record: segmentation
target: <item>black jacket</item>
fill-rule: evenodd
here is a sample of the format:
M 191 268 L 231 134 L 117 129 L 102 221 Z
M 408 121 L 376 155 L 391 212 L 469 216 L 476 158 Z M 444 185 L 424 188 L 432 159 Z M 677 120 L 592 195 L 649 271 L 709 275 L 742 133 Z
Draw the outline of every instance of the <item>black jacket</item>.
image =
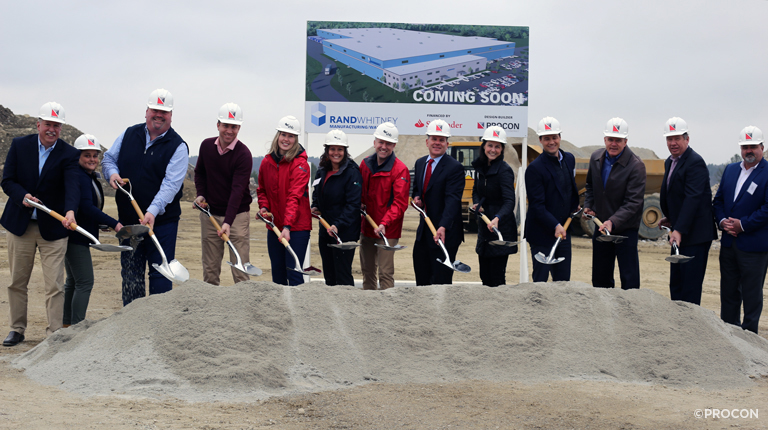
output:
M 76 218 L 78 225 L 98 239 L 99 237 L 99 230 L 98 226 L 101 224 L 106 225 L 114 229 L 118 222 L 116 220 L 102 212 L 104 201 L 104 195 L 103 190 L 96 173 L 89 173 L 80 168 L 79 182 L 81 199 Z M 70 231 L 68 243 L 78 244 L 88 246 L 91 240 L 76 231 Z
M 337 227 L 339 236 L 343 242 L 352 241 L 358 241 L 361 228 L 361 212 L 362 178 L 358 167 L 354 161 L 348 158 L 341 165 L 338 171 L 326 180 L 327 171 L 322 167 L 318 169 L 313 184 L 312 207 L 318 208 L 322 216 L 329 224 Z M 319 231 L 320 236 L 330 241 L 336 241 L 328 236 L 326 229 L 321 227 Z
M 517 224 L 514 212 L 515 202 L 515 191 L 514 187 L 515 179 L 514 173 L 511 167 L 501 159 L 497 158 L 489 165 L 482 166 L 479 159 L 474 160 L 472 164 L 476 173 L 472 194 L 474 204 L 481 203 L 477 210 L 482 207 L 486 216 L 492 221 L 495 217 L 499 217 L 499 223 L 498 227 L 505 241 L 517 241 Z M 476 251 L 479 256 L 492 257 L 513 254 L 517 252 L 517 246 L 512 247 L 489 245 L 489 241 L 499 239 L 495 232 L 489 231 L 486 224 L 478 214 L 477 218 L 478 232 Z
M 424 178 L 428 155 L 418 159 L 415 163 L 415 176 L 412 193 L 412 197 L 423 196 L 423 202 L 426 206 L 426 213 L 436 228 L 445 227 L 445 246 L 450 250 L 453 246 L 456 250 L 464 240 L 464 236 L 461 201 L 465 183 L 464 168 L 459 162 L 446 153 L 434 169 L 426 190 L 422 193 Z M 423 240 L 425 236 L 431 238 L 432 234 L 423 218 L 417 230 L 416 241 Z

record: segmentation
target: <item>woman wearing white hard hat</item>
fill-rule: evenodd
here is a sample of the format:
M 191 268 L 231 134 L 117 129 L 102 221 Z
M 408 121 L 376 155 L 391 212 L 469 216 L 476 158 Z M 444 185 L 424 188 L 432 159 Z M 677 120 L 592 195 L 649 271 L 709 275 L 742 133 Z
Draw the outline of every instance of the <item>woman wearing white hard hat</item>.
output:
M 96 171 L 99 165 L 99 154 L 101 150 L 101 146 L 95 137 L 87 133 L 77 138 L 74 145 L 75 149 L 80 150 L 80 179 L 79 184 L 81 198 L 77 215 L 78 225 L 98 239 L 100 226 L 108 226 L 117 232 L 123 227 L 118 221 L 102 212 L 104 201 L 104 195 L 102 187 L 98 180 L 99 175 Z M 63 318 L 64 328 L 78 323 L 85 319 L 90 296 L 94 283 L 94 276 L 88 238 L 78 232 L 70 231 L 65 259 L 66 280 L 64 286 L 65 296 Z
M 261 215 L 267 218 L 267 213 L 271 213 L 276 227 L 281 230 L 280 238 L 273 234 L 268 234 L 268 252 L 270 257 L 273 282 L 284 285 L 298 285 L 304 282 L 303 274 L 286 269 L 295 265 L 294 259 L 280 241 L 283 237 L 289 241 L 291 247 L 298 257 L 302 266 L 306 252 L 312 224 L 307 187 L 310 177 L 310 168 L 308 164 L 306 152 L 298 140 L 301 129 L 301 123 L 294 116 L 286 116 L 280 120 L 268 154 L 266 155 L 259 168 L 257 196 Z
M 482 138 L 479 156 L 472 162 L 476 175 L 472 192 L 473 207 L 478 213 L 478 230 L 476 250 L 479 262 L 481 282 L 486 286 L 493 287 L 506 284 L 505 275 L 509 255 L 517 252 L 517 246 L 503 246 L 489 245 L 490 241 L 498 240 L 498 236 L 493 230 L 494 226 L 500 231 L 505 241 L 513 242 L 517 240 L 517 224 L 514 212 L 515 200 L 515 178 L 513 170 L 504 160 L 504 151 L 506 143 L 506 133 L 500 126 L 487 127 Z M 492 221 L 488 226 L 480 218 L 481 211 Z
M 318 243 L 323 266 L 323 273 L 327 285 L 355 285 L 351 269 L 355 251 L 328 247 L 328 245 L 338 243 L 332 234 L 336 234 L 342 242 L 355 242 L 359 239 L 361 227 L 361 212 L 362 177 L 358 166 L 349 156 L 347 138 L 344 132 L 332 129 L 326 136 L 324 145 L 325 149 L 320 161 L 313 185 L 312 213 L 322 216 L 329 225 L 330 229 L 319 228 Z

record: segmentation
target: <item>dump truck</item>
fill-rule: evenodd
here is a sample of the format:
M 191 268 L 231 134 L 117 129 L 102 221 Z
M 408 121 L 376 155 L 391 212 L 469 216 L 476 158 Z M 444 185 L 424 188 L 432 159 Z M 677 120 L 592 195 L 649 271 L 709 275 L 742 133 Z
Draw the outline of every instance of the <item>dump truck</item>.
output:
M 664 232 L 657 227 L 663 215 L 661 210 L 659 194 L 664 172 L 664 159 L 643 159 L 646 169 L 646 186 L 642 219 L 639 231 L 639 238 L 653 240 L 662 236 Z M 474 216 L 469 212 L 469 208 L 472 204 L 472 190 L 475 178 L 475 171 L 471 163 L 479 154 L 481 142 L 451 142 L 447 153 L 460 162 L 465 170 L 465 186 L 462 197 L 462 210 L 466 229 L 470 231 L 476 231 L 477 227 Z M 580 202 L 583 206 L 586 189 L 586 180 L 589 163 L 589 158 L 576 157 L 576 172 L 575 181 L 579 190 Z M 572 224 L 572 234 L 586 234 L 591 236 L 594 231 L 594 223 L 581 217 L 581 222 Z M 542 148 L 537 145 L 527 144 L 527 160 L 529 164 L 542 153 Z M 511 146 L 516 150 L 518 159 L 522 159 L 522 143 L 507 144 L 507 152 Z M 509 162 L 509 154 L 507 153 L 504 158 Z M 518 170 L 512 166 L 517 176 Z

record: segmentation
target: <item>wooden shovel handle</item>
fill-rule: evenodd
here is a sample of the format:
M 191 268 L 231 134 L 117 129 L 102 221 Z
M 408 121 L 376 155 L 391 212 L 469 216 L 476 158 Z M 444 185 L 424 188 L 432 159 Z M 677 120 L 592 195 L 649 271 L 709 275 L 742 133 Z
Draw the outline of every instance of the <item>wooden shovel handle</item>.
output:
M 52 210 L 49 213 L 51 216 L 60 221 L 62 221 L 66 219 L 66 218 L 56 212 Z M 69 228 L 72 230 L 76 230 L 78 226 L 77 225 L 76 223 L 70 223 Z
M 376 223 L 366 212 L 365 218 L 374 229 L 378 229 L 379 226 Z
M 597 227 L 602 227 L 603 225 L 603 224 L 597 217 L 593 216 L 593 217 L 594 222 L 599 226 Z
M 572 221 L 572 219 L 570 216 L 566 221 L 563 227 L 564 227 L 564 229 L 567 233 L 567 230 L 570 225 Z M 562 237 L 561 237 L 561 239 L 566 239 Z
M 140 221 L 144 221 L 144 214 L 135 200 L 131 200 L 131 203 L 139 217 Z M 152 236 L 154 235 L 153 230 L 151 226 L 147 225 L 148 228 L 149 226 L 149 235 Z
M 279 229 L 275 226 L 273 225 L 271 228 L 278 237 L 280 237 L 281 233 Z M 284 238 L 280 240 L 283 245 L 287 248 L 290 246 L 288 241 Z M 269 212 L 265 212 L 264 216 L 272 218 L 274 218 L 273 214 Z
M 218 232 L 219 232 L 223 229 L 221 227 L 211 214 L 211 216 L 209 218 L 210 220 L 213 224 L 217 231 Z M 221 238 L 226 242 L 230 241 L 229 240 L 228 236 L 226 234 L 222 233 Z
M 488 225 L 492 224 L 491 223 L 491 222 L 487 216 L 485 214 L 481 213 L 481 219 Z
M 427 224 L 433 235 L 433 237 L 437 235 L 436 229 L 435 228 L 432 222 L 428 216 L 425 216 L 424 218 Z
M 328 223 L 324 218 L 318 218 L 322 226 L 328 230 L 332 229 L 331 228 L 331 227 Z

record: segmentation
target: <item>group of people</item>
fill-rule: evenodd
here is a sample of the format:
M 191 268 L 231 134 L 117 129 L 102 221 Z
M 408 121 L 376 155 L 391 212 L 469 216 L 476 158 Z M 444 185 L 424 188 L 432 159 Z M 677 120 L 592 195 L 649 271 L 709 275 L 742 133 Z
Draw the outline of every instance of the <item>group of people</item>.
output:
M 112 188 L 130 187 L 130 193 L 116 192 L 118 220 L 103 213 L 104 195 L 97 172 L 101 145 L 93 135 L 79 136 L 73 147 L 59 138 L 65 115 L 62 106 L 52 101 L 40 107 L 36 134 L 14 139 L 5 162 L 1 187 L 9 198 L 0 221 L 7 231 L 11 283 L 8 287 L 11 332 L 2 344 L 9 347 L 23 341 L 27 323 L 27 291 L 37 248 L 42 259 L 48 334 L 84 320 L 94 278 L 88 239 L 73 231 L 77 224 L 98 239 L 99 231 L 140 224 L 149 227 L 168 261 L 174 257 L 189 150 L 183 138 L 172 128 L 173 95 L 161 88 L 149 95 L 144 122 L 128 127 L 104 154 L 102 172 Z M 451 284 L 454 271 L 440 261 L 454 261 L 464 235 L 461 202 L 465 181 L 464 166 L 446 154 L 452 130 L 444 120 L 434 120 L 426 128 L 427 155 L 415 161 L 413 187 L 408 167 L 393 153 L 400 136 L 394 123 L 382 123 L 373 134 L 374 153 L 358 165 L 349 156 L 347 136 L 339 129 L 327 133 L 319 167 L 309 189 L 311 172 L 305 150 L 300 143 L 301 123 L 292 115 L 280 119 L 271 146 L 258 170 L 258 216 L 271 220 L 279 234 L 269 234 L 267 243 L 273 282 L 285 285 L 303 284 L 302 267 L 295 267 L 294 253 L 303 266 L 314 216 L 329 224 L 319 230 L 317 238 L 326 285 L 354 285 L 352 270 L 355 248 L 327 246 L 359 241 L 364 290 L 388 289 L 394 287 L 394 250 L 402 234 L 403 218 L 410 201 L 426 214 L 419 223 L 412 254 L 416 285 Z M 709 249 L 719 227 L 724 233 L 720 252 L 722 320 L 756 332 L 762 307 L 762 289 L 768 264 L 768 163 L 763 158 L 763 133 L 752 125 L 741 131 L 739 143 L 744 161 L 727 166 L 713 203 L 706 164 L 690 146 L 686 122 L 676 117 L 666 122 L 664 135 L 671 155 L 666 161 L 661 193 L 662 224 L 670 229 L 669 240 L 682 254 L 694 257 L 688 264 L 671 264 L 670 291 L 672 299 L 699 304 Z M 593 236 L 593 286 L 614 288 L 613 267 L 618 259 L 622 289 L 639 288 L 638 229 L 641 220 L 646 177 L 644 163 L 627 147 L 628 125 L 622 118 L 613 118 L 606 124 L 604 144 L 590 159 L 583 213 L 603 221 Z M 218 136 L 203 140 L 195 170 L 196 204 L 207 209 L 220 226 L 217 230 L 201 212 L 202 265 L 204 281 L 218 286 L 226 236 L 240 255 L 249 256 L 252 154 L 238 136 L 244 115 L 238 105 L 229 102 L 220 108 L 217 122 Z M 560 148 L 561 128 L 557 119 L 546 116 L 536 129 L 544 153 L 529 165 L 524 176 L 529 204 L 525 234 L 533 254 L 548 254 L 559 237 L 554 256 L 565 261 L 552 265 L 533 260 L 533 282 L 570 280 L 571 244 L 565 221 L 580 211 L 574 156 Z M 517 252 L 517 246 L 495 246 L 498 230 L 507 241 L 517 241 L 515 174 L 503 157 L 508 138 L 502 127 L 487 127 L 474 166 L 473 210 L 489 222 L 478 231 L 476 248 L 483 285 L 504 286 L 508 256 Z M 164 259 L 154 241 L 124 236 L 135 250 L 121 253 L 122 296 L 124 306 L 146 295 L 145 275 L 148 271 L 149 295 L 171 291 L 172 282 L 153 267 Z M 28 200 L 63 215 L 60 221 L 40 212 Z M 621 243 L 595 240 L 604 233 L 626 237 Z M 249 276 L 232 267 L 235 282 L 247 280 Z
M 687 122 L 674 116 L 665 123 L 663 133 L 671 156 L 666 160 L 660 195 L 661 210 L 665 215 L 659 226 L 668 229 L 673 252 L 690 258 L 685 263 L 670 263 L 670 299 L 700 304 L 711 241 L 718 239 L 717 229 L 722 230 L 720 269 L 721 318 L 726 322 L 756 333 L 763 304 L 763 289 L 768 263 L 768 163 L 763 158 L 763 132 L 751 125 L 741 130 L 738 141 L 743 161 L 725 167 L 720 185 L 713 199 L 706 162 L 691 148 Z M 640 288 L 640 273 L 637 241 L 644 208 L 646 172 L 643 162 L 628 146 L 628 123 L 621 118 L 610 118 L 604 130 L 604 147 L 590 155 L 583 208 L 579 208 L 579 197 L 574 180 L 575 160 L 573 155 L 560 149 L 561 128 L 556 118 L 546 117 L 539 122 L 537 131 L 544 153 L 531 163 L 526 171 L 526 190 L 529 203 L 525 232 L 533 253 L 548 253 L 560 236 L 562 243 L 556 248 L 554 256 L 566 258 L 562 263 L 551 265 L 533 260 L 533 282 L 546 282 L 550 275 L 554 281 L 570 280 L 570 236 L 564 228 L 565 221 L 583 209 L 583 216 L 594 217 L 601 225 L 593 233 L 592 282 L 594 287 L 614 288 L 614 263 L 618 260 L 621 289 Z M 597 240 L 604 235 L 622 236 L 622 241 Z

